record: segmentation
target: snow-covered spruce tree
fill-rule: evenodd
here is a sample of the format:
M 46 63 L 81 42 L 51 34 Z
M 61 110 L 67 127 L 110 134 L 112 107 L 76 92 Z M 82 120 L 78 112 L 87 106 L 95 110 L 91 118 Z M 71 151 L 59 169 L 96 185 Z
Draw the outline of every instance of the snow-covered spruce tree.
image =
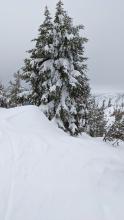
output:
M 103 104 L 101 107 L 97 104 L 96 105 L 95 98 L 93 97 L 90 99 L 89 108 L 88 121 L 87 132 L 90 136 L 95 137 L 103 137 L 104 133 L 105 135 L 106 127 L 106 123 L 107 123 L 105 119 L 104 112 L 104 101 Z
M 117 112 L 116 110 L 115 117 L 115 121 L 110 127 L 106 133 L 104 139 L 104 141 L 112 142 L 114 146 L 115 145 L 118 145 L 119 143 L 119 141 L 124 141 L 124 112 L 119 110 Z
M 37 38 L 33 40 L 35 42 L 35 48 L 29 51 L 30 57 L 29 59 L 25 59 L 25 64 L 22 70 L 21 78 L 26 81 L 29 85 L 30 89 L 30 94 L 28 98 L 30 103 L 34 104 L 38 106 L 41 105 L 42 101 L 43 100 L 41 100 L 46 91 L 50 89 L 49 83 L 51 78 L 51 70 L 53 55 L 54 51 L 53 50 L 53 28 L 52 19 L 50 15 L 50 13 L 47 7 L 46 6 L 44 15 L 45 17 L 43 24 L 41 24 L 38 31 L 39 33 Z
M 21 80 L 19 71 L 12 76 L 14 77 L 13 81 L 10 81 L 8 89 L 8 103 L 9 107 L 15 107 L 23 104 L 23 101 L 21 96 L 19 95 L 22 93 L 23 89 L 21 85 Z
M 0 107 L 6 108 L 7 106 L 7 101 L 6 92 L 4 87 L 2 83 L 0 81 Z
M 84 130 L 84 128 L 86 125 L 87 101 L 89 97 L 89 93 L 90 91 L 89 87 L 88 80 L 85 74 L 86 68 L 84 52 L 84 43 L 87 42 L 87 39 L 80 36 L 80 32 L 83 28 L 83 26 L 74 26 L 71 19 L 63 9 L 63 5 L 60 0 L 57 5 L 54 23 L 54 46 L 55 54 L 54 56 L 55 60 L 54 64 L 55 70 L 54 81 L 56 81 L 55 88 L 55 96 L 57 99 L 54 105 L 56 109 L 55 115 L 58 123 L 60 127 L 62 127 L 65 131 L 69 131 L 72 135 L 76 135 Z M 56 80 L 57 77 L 57 82 Z
M 63 9 L 63 3 L 59 1 L 56 7 L 55 20 L 54 18 L 53 24 L 47 8 L 45 11 L 45 20 L 40 27 L 39 31 L 39 35 L 37 39 L 35 39 L 36 43 L 35 49 L 30 51 L 31 54 L 30 59 L 25 61 L 25 66 L 23 74 L 24 79 L 31 84 L 32 94 L 31 93 L 32 104 L 40 105 L 46 116 L 51 120 L 55 120 L 60 128 L 61 127 L 64 131 L 68 132 L 72 135 L 77 135 L 85 130 L 86 125 L 87 105 L 88 100 L 90 91 L 88 80 L 86 75 L 86 71 L 87 67 L 85 62 L 87 58 L 84 55 L 84 45 L 87 41 L 87 39 L 81 36 L 79 31 L 83 29 L 83 26 L 74 26 L 71 19 Z

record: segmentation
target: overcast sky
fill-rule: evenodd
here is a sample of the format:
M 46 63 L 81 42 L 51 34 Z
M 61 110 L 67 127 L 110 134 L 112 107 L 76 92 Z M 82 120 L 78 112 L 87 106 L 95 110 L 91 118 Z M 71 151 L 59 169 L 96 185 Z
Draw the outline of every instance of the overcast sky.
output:
M 116 90 L 120 90 L 124 91 L 124 0 L 78 0 L 74 1 L 70 0 L 64 0 L 65 8 L 77 24 L 82 23 L 85 27 L 85 36 L 90 40 L 86 46 L 86 51 L 89 58 L 88 63 L 88 76 L 90 79 L 92 87 L 98 89 Z M 28 55 L 24 52 L 32 47 L 30 40 L 37 36 L 37 30 L 40 24 L 43 19 L 43 11 L 46 3 L 53 14 L 57 0 L 20 0 L 22 1 L 14 0 L 9 1 L 7 0 L 0 0 L 0 69 L 0 80 L 7 82 L 11 78 L 13 73 L 17 71 L 23 64 L 23 60 Z

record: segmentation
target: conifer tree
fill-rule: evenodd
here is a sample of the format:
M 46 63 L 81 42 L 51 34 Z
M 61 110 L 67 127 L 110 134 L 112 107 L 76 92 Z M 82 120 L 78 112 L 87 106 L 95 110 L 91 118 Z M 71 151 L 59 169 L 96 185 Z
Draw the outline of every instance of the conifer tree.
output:
M 112 106 L 112 102 L 111 98 L 109 98 L 108 105 L 108 107 L 111 107 Z
M 105 119 L 104 112 L 104 106 L 103 104 L 100 108 L 97 103 L 96 105 L 95 98 L 91 98 L 90 100 L 89 107 L 88 123 L 88 127 L 87 132 L 90 136 L 95 137 L 103 137 L 104 133 L 105 135 L 106 127 L 106 123 L 107 123 Z
M 106 133 L 104 139 L 104 141 L 112 142 L 114 146 L 115 145 L 118 145 L 119 143 L 119 141 L 124 141 L 124 112 L 120 110 L 119 110 L 115 112 L 115 121 L 110 127 Z
M 0 81 L 0 107 L 6 108 L 7 106 L 7 101 L 6 92 L 4 87 L 2 83 Z
M 86 125 L 87 105 L 88 99 L 90 94 L 90 90 L 88 80 L 86 73 L 87 66 L 85 62 L 87 58 L 84 55 L 84 46 L 87 41 L 87 39 L 81 36 L 79 31 L 83 29 L 83 26 L 74 26 L 71 18 L 67 14 L 64 10 L 63 4 L 60 0 L 57 4 L 56 9 L 55 18 L 53 23 L 48 10 L 46 7 L 45 14 L 45 19 L 39 30 L 39 35 L 37 39 L 35 39 L 36 43 L 34 50 L 29 51 L 30 55 L 30 59 L 25 60 L 25 66 L 23 69 L 22 78 L 29 82 L 31 86 L 32 93 L 31 94 L 32 104 L 40 105 L 46 116 L 51 120 L 55 120 L 60 128 L 61 127 L 64 131 L 68 132 L 72 135 L 77 135 L 85 130 Z
M 48 83 L 47 83 L 50 79 L 51 75 L 50 62 L 53 57 L 53 52 L 54 54 L 53 47 L 53 28 L 52 19 L 50 15 L 50 13 L 47 7 L 46 6 L 44 15 L 45 17 L 43 24 L 40 25 L 38 32 L 39 33 L 37 38 L 33 40 L 35 42 L 35 48 L 29 51 L 30 57 L 29 59 L 25 59 L 25 66 L 23 67 L 23 71 L 21 75 L 21 78 L 26 81 L 30 85 L 31 89 L 31 94 L 30 92 L 29 98 L 30 102 L 38 106 L 42 103 L 42 100 L 41 100 L 47 89 Z
M 22 102 L 22 97 L 20 96 L 23 90 L 21 84 L 21 80 L 19 70 L 18 72 L 14 74 L 14 78 L 13 81 L 10 81 L 8 91 L 8 101 L 9 107 L 15 107 L 19 105 L 20 105 L 24 104 Z

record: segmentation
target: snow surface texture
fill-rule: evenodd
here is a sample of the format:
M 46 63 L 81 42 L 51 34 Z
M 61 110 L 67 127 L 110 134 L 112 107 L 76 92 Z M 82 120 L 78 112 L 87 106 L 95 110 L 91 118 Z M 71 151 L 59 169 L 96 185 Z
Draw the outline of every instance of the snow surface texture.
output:
M 5 110 L 0 108 L 0 195 L 0 220 L 119 220 L 124 220 L 124 145 L 117 148 L 107 145 L 98 139 L 93 139 L 84 135 L 83 137 L 75 138 L 69 136 L 60 130 L 43 115 L 37 107 L 29 106 Z

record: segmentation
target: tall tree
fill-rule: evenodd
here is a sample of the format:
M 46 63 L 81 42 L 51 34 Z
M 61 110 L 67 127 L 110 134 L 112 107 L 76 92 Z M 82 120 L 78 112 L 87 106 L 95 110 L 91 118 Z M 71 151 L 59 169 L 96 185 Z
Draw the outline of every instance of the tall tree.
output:
M 41 100 L 47 88 L 46 81 L 49 81 L 51 74 L 51 70 L 49 66 L 50 64 L 50 60 L 52 59 L 54 51 L 53 50 L 53 28 L 52 19 L 50 15 L 50 13 L 47 7 L 46 6 L 44 15 L 45 17 L 43 24 L 41 24 L 38 30 L 38 37 L 32 41 L 36 42 L 35 43 L 35 48 L 29 51 L 30 57 L 29 59 L 25 59 L 25 64 L 22 71 L 21 78 L 25 80 L 30 85 L 31 91 L 29 98 L 31 103 L 39 106 L 40 105 L 42 101 Z
M 90 90 L 87 76 L 86 75 L 87 66 L 85 62 L 87 58 L 85 57 L 84 52 L 84 46 L 87 41 L 87 39 L 81 36 L 79 31 L 83 29 L 83 26 L 74 26 L 71 18 L 67 14 L 64 9 L 62 1 L 57 2 L 55 17 L 53 23 L 48 10 L 46 7 L 45 14 L 45 19 L 39 30 L 39 35 L 37 39 L 35 39 L 36 45 L 34 49 L 28 52 L 31 54 L 30 59 L 25 61 L 24 71 L 22 75 L 25 80 L 30 83 L 32 91 L 32 103 L 40 106 L 46 115 L 50 120 L 54 119 L 57 123 L 64 131 L 68 132 L 72 135 L 77 135 L 85 130 L 86 124 L 87 104 L 90 93 Z

